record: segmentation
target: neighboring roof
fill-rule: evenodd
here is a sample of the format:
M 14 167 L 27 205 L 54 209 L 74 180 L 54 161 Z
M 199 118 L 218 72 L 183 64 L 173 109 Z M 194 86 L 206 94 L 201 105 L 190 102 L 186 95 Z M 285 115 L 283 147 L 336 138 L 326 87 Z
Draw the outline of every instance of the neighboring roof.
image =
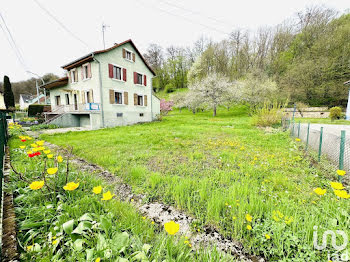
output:
M 38 101 L 38 97 L 36 96 L 29 102 L 32 104 L 37 102 Z M 45 98 L 44 94 L 40 94 L 39 97 L 39 102 L 40 102 L 42 98 Z
M 43 87 L 47 89 L 52 89 L 58 87 L 64 86 L 64 85 L 68 84 L 68 77 L 63 77 L 45 84 L 39 87 Z
M 344 81 L 344 85 L 350 85 L 350 80 L 349 80 L 345 82 Z
M 76 67 L 82 65 L 83 63 L 91 61 L 93 59 L 93 55 L 99 54 L 103 53 L 108 52 L 125 44 L 130 43 L 136 51 L 148 68 L 153 74 L 154 75 L 156 75 L 152 68 L 150 66 L 146 61 L 135 45 L 132 41 L 131 39 L 125 41 L 115 45 L 111 47 L 106 49 L 93 52 L 86 55 L 71 62 L 67 64 L 62 66 L 62 68 L 68 70 L 74 67 Z
M 20 97 L 22 97 L 23 101 L 26 103 L 30 102 L 33 98 L 33 95 L 27 94 L 20 94 Z

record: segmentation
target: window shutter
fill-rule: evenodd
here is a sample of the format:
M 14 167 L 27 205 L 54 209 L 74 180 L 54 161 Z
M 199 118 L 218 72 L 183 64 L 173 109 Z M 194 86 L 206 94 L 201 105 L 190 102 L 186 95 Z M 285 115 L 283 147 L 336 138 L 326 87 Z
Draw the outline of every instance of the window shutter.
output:
M 70 74 L 71 74 L 69 70 L 67 74 L 68 79 L 68 83 L 72 82 L 71 81 L 71 77 Z
M 80 67 L 81 73 L 81 79 L 84 80 L 84 77 L 83 66 Z
M 124 58 L 126 58 L 126 51 L 123 47 L 122 52 L 123 59 Z
M 124 92 L 124 104 L 127 105 L 128 105 L 128 92 Z
M 144 106 L 147 106 L 147 95 L 144 95 Z
M 144 86 L 147 86 L 147 79 L 145 74 L 144 77 Z
M 132 53 L 132 59 L 134 63 L 135 61 L 135 53 Z
M 89 101 L 92 103 L 94 103 L 93 96 L 93 91 L 94 90 L 90 89 L 89 96 Z
M 134 72 L 134 84 L 137 84 L 137 74 L 138 73 Z
M 108 64 L 109 70 L 109 77 L 112 78 L 113 78 L 113 65 L 112 64 Z
M 134 93 L 134 105 L 137 105 L 138 103 L 138 95 Z
M 74 72 L 75 76 L 76 82 L 78 82 L 78 68 L 76 68 Z
M 109 92 L 109 96 L 110 104 L 114 104 L 115 102 L 115 94 L 114 90 L 111 90 L 110 88 Z
M 89 63 L 88 66 L 88 78 L 91 78 L 92 77 L 91 70 L 91 63 Z
M 123 68 L 123 81 L 125 81 L 126 83 L 127 79 L 127 72 L 126 68 Z
M 85 92 L 83 91 L 81 91 L 81 98 L 82 104 L 85 104 L 86 103 L 85 98 Z

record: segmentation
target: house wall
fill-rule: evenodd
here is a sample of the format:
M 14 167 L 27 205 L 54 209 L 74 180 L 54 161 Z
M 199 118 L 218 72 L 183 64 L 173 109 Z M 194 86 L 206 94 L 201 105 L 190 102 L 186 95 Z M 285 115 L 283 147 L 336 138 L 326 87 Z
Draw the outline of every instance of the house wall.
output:
M 152 113 L 153 121 L 155 118 L 156 120 L 159 114 L 160 116 L 160 99 L 157 97 L 153 95 L 152 96 L 152 111 L 153 115 Z

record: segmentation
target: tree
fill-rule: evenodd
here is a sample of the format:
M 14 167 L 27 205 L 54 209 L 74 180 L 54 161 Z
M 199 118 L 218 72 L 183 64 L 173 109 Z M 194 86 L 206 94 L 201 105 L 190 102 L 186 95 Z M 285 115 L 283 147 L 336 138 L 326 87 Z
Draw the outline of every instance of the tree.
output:
M 6 109 L 10 109 L 15 108 L 15 104 L 14 95 L 12 91 L 12 89 L 9 77 L 5 75 L 4 78 L 4 100 L 6 108 Z
M 201 101 L 201 103 L 208 106 L 213 109 L 213 116 L 216 116 L 217 107 L 224 104 L 228 99 L 231 95 L 232 89 L 233 84 L 228 81 L 227 77 L 215 73 L 211 73 L 206 77 L 199 81 L 197 81 L 190 85 L 189 88 L 188 97 L 190 97 L 196 102 Z

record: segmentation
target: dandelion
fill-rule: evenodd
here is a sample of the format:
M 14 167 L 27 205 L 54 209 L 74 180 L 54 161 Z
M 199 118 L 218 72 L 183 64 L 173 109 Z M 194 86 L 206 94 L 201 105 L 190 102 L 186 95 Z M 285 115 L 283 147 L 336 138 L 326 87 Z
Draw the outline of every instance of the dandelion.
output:
M 100 262 L 101 260 L 101 258 L 99 257 L 97 258 L 96 258 L 95 262 Z
M 56 245 L 58 241 L 56 240 L 55 239 L 52 243 L 52 245 Z
M 235 216 L 234 215 L 232 219 L 235 220 L 238 218 Z
M 24 145 L 20 146 L 21 149 L 25 149 L 26 146 L 22 146 Z
M 31 246 L 27 246 L 27 251 L 30 251 L 33 247 L 33 245 L 29 245 Z
M 271 237 L 269 234 L 265 234 L 265 238 L 268 240 L 272 238 Z
M 129 200 L 132 202 L 134 202 L 134 199 Z
M 71 182 L 67 183 L 63 188 L 64 190 L 69 191 L 73 191 L 77 188 L 79 187 L 79 183 Z
M 313 190 L 317 195 L 324 195 L 326 193 L 326 189 L 317 188 Z
M 295 141 L 300 142 L 302 140 L 300 138 L 296 138 Z
M 93 187 L 93 193 L 96 194 L 100 194 L 102 190 L 102 186 L 96 186 L 98 187 Z
M 62 156 L 58 155 L 60 156 L 57 156 L 57 162 L 61 163 L 62 161 L 63 163 L 63 159 Z
M 53 154 L 48 154 L 47 157 L 48 158 L 50 159 L 53 158 Z
M 334 190 L 335 195 L 341 198 L 346 199 L 350 198 L 350 195 L 344 190 Z
M 344 176 L 346 173 L 346 171 L 342 170 L 338 170 L 336 171 L 339 176 Z
M 114 194 L 113 193 L 112 195 L 110 191 L 105 192 L 107 193 L 103 193 L 103 198 L 100 200 L 109 200 L 113 198 Z
M 294 221 L 293 217 L 289 217 L 285 216 L 285 222 L 288 226 L 289 225 Z
M 143 216 L 142 219 L 145 220 L 146 218 L 147 217 Z
M 252 222 L 252 216 L 248 214 L 246 214 L 246 219 L 248 222 Z
M 35 190 L 41 189 L 44 185 L 44 181 L 35 181 L 33 182 L 29 185 L 30 189 Z
M 330 182 L 330 184 L 333 189 L 340 190 L 344 189 L 344 187 L 342 183 L 336 182 Z
M 186 240 L 185 239 L 184 244 L 189 244 L 189 242 L 190 241 Z
M 49 168 L 48 167 L 47 172 L 49 175 L 53 175 L 53 174 L 57 173 L 58 169 L 59 168 Z
M 164 227 L 165 229 L 168 234 L 172 235 L 176 234 L 179 230 L 180 229 L 180 225 L 177 223 L 173 221 L 170 221 L 166 223 L 165 222 Z
M 247 230 L 252 230 L 252 226 L 251 225 L 247 225 L 246 229 L 247 227 Z
M 46 154 L 50 154 L 51 152 L 51 150 L 44 150 L 43 152 Z
M 154 225 L 156 223 L 153 221 L 150 223 Z

